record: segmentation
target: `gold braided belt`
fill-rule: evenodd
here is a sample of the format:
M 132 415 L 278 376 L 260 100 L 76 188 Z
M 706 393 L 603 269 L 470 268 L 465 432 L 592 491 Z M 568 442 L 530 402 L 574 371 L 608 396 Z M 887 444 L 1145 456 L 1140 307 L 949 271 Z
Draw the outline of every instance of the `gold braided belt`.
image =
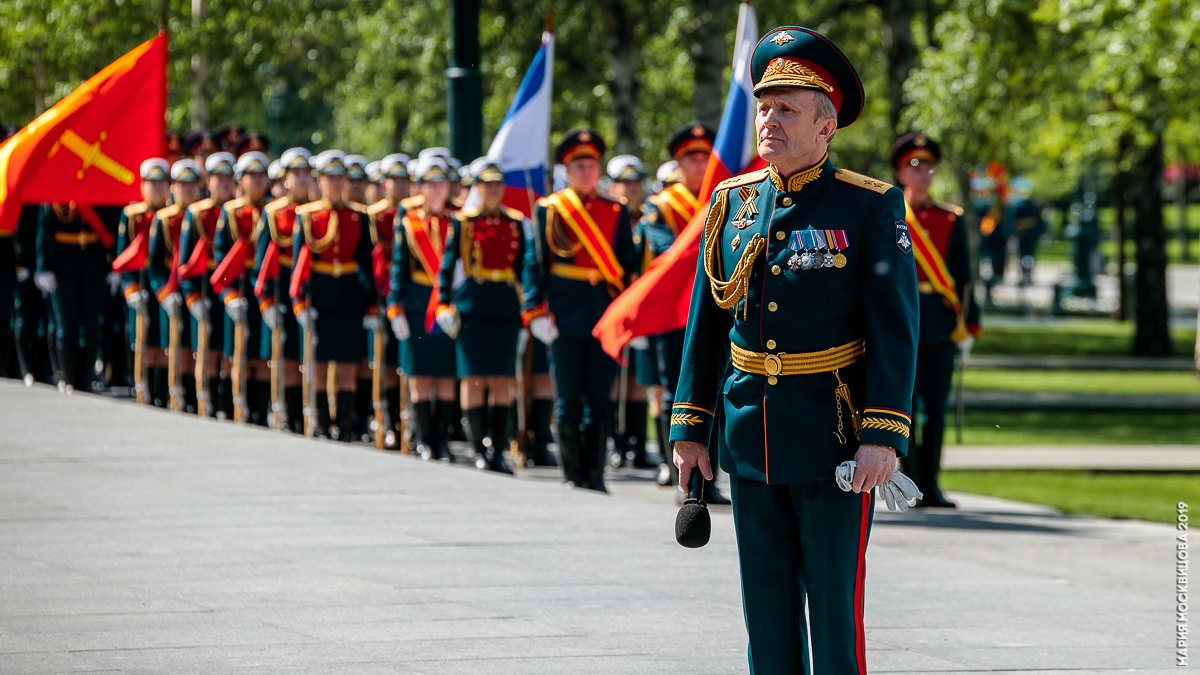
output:
M 748 373 L 770 377 L 809 374 L 834 371 L 857 362 L 865 352 L 865 340 L 861 339 L 821 351 L 797 353 L 764 353 L 751 351 L 731 343 L 731 361 L 736 368 Z
M 862 420 L 860 412 L 854 407 L 850 397 L 850 389 L 840 378 L 839 370 L 860 360 L 865 353 L 865 340 L 860 339 L 822 351 L 797 353 L 764 353 L 747 350 L 731 342 L 731 361 L 733 366 L 741 371 L 766 377 L 769 385 L 777 384 L 779 376 L 798 375 L 832 372 L 837 380 L 834 395 L 837 411 L 838 425 L 834 435 L 843 446 L 847 444 L 843 414 L 843 404 L 849 413 L 851 430 L 857 438 L 861 437 Z

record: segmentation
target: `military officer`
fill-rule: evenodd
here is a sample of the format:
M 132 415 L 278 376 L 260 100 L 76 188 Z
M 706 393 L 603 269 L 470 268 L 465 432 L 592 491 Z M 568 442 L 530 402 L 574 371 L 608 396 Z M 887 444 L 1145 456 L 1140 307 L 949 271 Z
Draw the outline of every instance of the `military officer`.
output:
M 463 208 L 451 227 L 439 272 L 437 322 L 445 333 L 455 338 L 456 370 L 461 380 L 460 402 L 467 422 L 467 435 L 475 450 L 477 468 L 511 474 L 503 455 L 513 441 L 518 337 L 521 330 L 520 277 L 524 261 L 524 215 L 503 205 L 504 173 L 497 161 L 482 157 L 471 163 L 469 175 L 482 200 L 480 206 Z M 466 278 L 456 288 L 455 277 L 459 274 Z
M 212 307 L 219 298 L 211 283 L 210 277 L 216 266 L 213 254 L 213 237 L 216 231 L 222 205 L 234 198 L 236 186 L 234 175 L 236 160 L 232 154 L 222 151 L 209 155 L 205 165 L 208 196 L 190 205 L 185 214 L 179 242 L 179 284 L 192 320 L 190 325 L 192 348 L 195 352 L 199 408 L 208 415 L 232 417 L 233 400 L 229 381 L 230 363 L 221 358 L 224 341 L 224 321 L 212 316 Z M 200 344 L 202 326 L 208 329 L 203 333 L 207 345 L 202 350 Z
M 58 360 L 58 379 L 60 388 L 71 391 L 78 389 L 90 391 L 95 380 L 94 366 L 100 354 L 101 323 L 108 287 L 106 279 L 111 270 L 108 254 L 115 244 L 112 229 L 102 221 L 95 209 L 72 202 L 49 204 L 43 207 L 39 216 L 35 284 L 49 298 L 55 330 L 55 342 L 53 348 Z
M 657 364 L 649 340 L 642 336 L 631 341 L 628 357 L 631 372 L 626 374 L 624 397 L 620 393 L 621 381 L 615 385 L 614 399 L 618 402 L 614 409 L 613 431 L 614 449 L 609 463 L 614 467 L 625 466 L 628 461 L 636 468 L 643 469 L 652 467 L 646 457 L 646 434 L 648 411 L 648 393 L 658 393 Z M 643 183 L 646 177 L 643 161 L 633 155 L 618 155 L 609 160 L 606 169 L 610 182 L 609 193 L 629 210 L 631 223 L 634 223 L 633 241 L 641 263 L 635 271 L 639 274 L 644 272 L 650 261 L 644 238 L 637 225 L 641 221 L 645 194 Z M 617 406 L 624 404 L 624 419 L 620 420 Z M 660 440 L 660 445 L 665 446 L 665 440 Z
M 36 278 L 39 225 L 43 206 L 36 204 L 22 205 L 14 236 L 16 256 L 16 289 L 13 312 L 13 337 L 20 375 L 28 387 L 35 381 L 53 385 L 57 378 L 56 370 L 57 352 L 55 334 L 48 298 L 37 285 Z
M 454 461 L 448 445 L 451 428 L 457 426 L 455 393 L 456 361 L 453 339 L 440 330 L 426 331 L 426 316 L 449 234 L 457 222 L 450 202 L 449 164 L 443 156 L 423 151 L 410 171 L 410 178 L 416 181 L 421 200 L 412 203 L 412 208 L 397 215 L 399 222 L 394 229 L 393 255 L 387 313 L 395 336 L 400 342 L 399 360 L 401 369 L 409 377 L 414 429 L 422 458 Z
M 353 435 L 356 440 L 367 440 L 368 422 L 373 419 L 372 382 L 372 375 L 369 362 L 365 358 L 356 368 L 356 388 L 355 392 L 356 426 L 353 430 Z M 365 156 L 357 154 L 349 154 L 345 157 L 347 185 L 346 201 L 365 212 L 369 203 L 367 193 L 370 183 L 368 172 L 368 162 Z M 370 345 L 373 336 L 368 334 L 363 337 L 366 344 Z
M 160 312 L 156 298 L 149 292 L 150 286 L 147 276 L 148 253 L 152 222 L 156 211 L 166 206 L 169 194 L 170 167 L 165 159 L 152 158 L 144 161 L 140 167 L 142 201 L 124 207 L 119 224 L 116 250 L 122 252 L 113 263 L 113 270 L 121 273 L 123 293 L 128 307 L 127 336 L 133 351 L 142 365 L 144 372 L 135 374 L 135 381 L 141 388 L 137 396 L 141 402 L 166 408 L 169 398 L 165 352 L 157 345 L 160 331 Z M 143 317 L 141 334 L 136 330 L 139 315 Z
M 708 444 L 718 443 L 721 467 L 730 474 L 751 673 L 866 673 L 863 626 L 865 551 L 872 517 L 873 487 L 886 483 L 907 446 L 917 338 L 916 274 L 901 192 L 884 182 L 835 167 L 826 152 L 836 130 L 850 125 L 863 109 L 862 85 L 852 65 L 832 41 L 810 29 L 790 26 L 770 30 L 755 47 L 751 62 L 758 153 L 770 166 L 721 182 L 713 194 L 701 242 L 679 382 L 672 410 L 671 435 L 682 486 L 696 469 L 711 481 Z M 858 462 L 850 491 L 842 492 L 833 479 L 836 465 L 852 458 Z
M 167 357 L 175 361 L 182 391 L 177 393 L 177 404 L 180 410 L 195 412 L 197 391 L 194 365 L 195 354 L 191 347 L 191 332 L 189 322 L 182 316 L 183 302 L 178 279 L 180 243 L 184 219 L 189 206 L 200 199 L 201 172 L 193 160 L 184 158 L 171 165 L 171 185 L 172 203 L 157 211 L 151 224 L 147 271 L 147 279 L 160 307 L 160 347 L 168 351 Z
M 566 133 L 556 148 L 555 161 L 565 166 L 568 186 L 537 202 L 536 217 L 537 249 L 543 251 L 541 258 L 527 256 L 524 273 L 525 317 L 533 336 L 549 345 L 551 370 L 557 397 L 555 410 L 558 442 L 567 484 L 606 493 L 603 475 L 608 460 L 606 427 L 610 418 L 610 392 L 618 365 L 604 353 L 591 331 L 614 297 L 623 290 L 638 262 L 627 208 L 618 201 L 599 195 L 596 190 L 606 145 L 596 130 L 580 129 Z
M 264 325 L 260 353 L 262 359 L 274 362 L 282 361 L 283 406 L 286 411 L 286 427 L 296 433 L 304 433 L 303 402 L 299 367 L 301 356 L 301 335 L 288 294 L 294 262 L 293 256 L 298 208 L 307 203 L 312 187 L 311 154 L 307 149 L 296 147 L 285 150 L 279 161 L 285 173 L 279 182 L 287 193 L 271 202 L 262 211 L 262 221 L 258 229 L 255 259 L 254 288 Z M 271 334 L 280 330 L 282 356 L 275 355 Z
M 394 153 L 386 156 L 378 163 L 381 176 L 381 197 L 368 208 L 372 241 L 372 259 L 378 306 L 385 307 L 390 286 L 395 231 L 402 208 L 401 203 L 411 196 L 408 169 L 409 157 L 401 153 Z M 383 336 L 384 349 L 383 362 L 386 366 L 381 381 L 385 402 L 385 446 L 392 449 L 398 445 L 396 425 L 400 419 L 399 345 L 393 332 L 386 330 Z M 375 360 L 373 339 L 368 342 L 369 360 Z
M 350 442 L 356 427 L 354 397 L 357 368 L 365 354 L 363 332 L 378 329 L 378 317 L 371 271 L 371 251 L 368 216 L 359 206 L 346 200 L 347 188 L 345 154 L 338 150 L 328 150 L 312 158 L 323 199 L 297 208 L 299 235 L 293 238 L 296 265 L 302 258 L 311 260 L 306 279 L 302 270 L 294 270 L 293 274 L 301 274 L 300 281 L 293 279 L 293 311 L 303 330 L 315 332 L 315 382 L 320 385 L 332 379 L 335 392 L 336 416 L 331 415 L 329 399 L 324 387 L 318 386 L 317 402 L 318 430 L 328 429 L 335 418 L 336 422 L 329 435 L 342 442 Z M 331 366 L 334 373 L 331 379 L 328 374 Z
M 941 156 L 939 144 L 924 134 L 913 132 L 900 137 L 893 145 L 888 156 L 905 195 L 907 225 L 911 237 L 919 291 L 920 327 L 912 410 L 923 410 L 925 419 L 917 438 L 903 462 L 905 472 L 924 494 L 918 506 L 954 508 L 954 504 L 943 495 L 938 484 L 945 426 L 946 405 L 951 386 L 956 353 L 967 350 L 980 330 L 978 305 L 972 301 L 973 283 L 966 222 L 960 207 L 933 202 L 929 191 L 934 172 Z
M 240 370 L 231 375 L 238 380 L 239 394 L 234 400 L 235 414 L 241 421 L 261 426 L 267 426 L 270 394 L 267 362 L 261 358 L 261 313 L 253 295 L 254 279 L 249 272 L 254 266 L 258 229 L 268 199 L 267 156 L 260 151 L 250 150 L 238 158 L 233 170 L 242 196 L 222 204 L 213 241 L 214 258 L 217 264 L 217 285 L 225 311 L 224 346 L 225 358 Z M 238 332 L 242 333 L 239 343 Z

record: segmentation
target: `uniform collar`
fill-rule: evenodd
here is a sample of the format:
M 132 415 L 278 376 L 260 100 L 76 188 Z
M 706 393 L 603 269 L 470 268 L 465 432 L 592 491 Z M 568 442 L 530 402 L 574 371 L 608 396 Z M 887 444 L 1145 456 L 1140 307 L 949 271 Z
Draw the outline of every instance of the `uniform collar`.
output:
M 796 173 L 784 180 L 775 165 L 769 165 L 769 177 L 775 187 L 778 191 L 795 192 L 802 190 L 804 186 L 816 180 L 822 176 L 830 163 L 827 152 L 818 163 L 812 167 Z

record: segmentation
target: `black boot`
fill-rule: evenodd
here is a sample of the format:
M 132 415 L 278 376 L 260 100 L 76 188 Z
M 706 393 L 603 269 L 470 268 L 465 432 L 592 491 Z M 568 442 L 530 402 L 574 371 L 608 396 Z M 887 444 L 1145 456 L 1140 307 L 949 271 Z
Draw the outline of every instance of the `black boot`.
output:
M 437 439 L 437 451 L 439 459 L 448 463 L 455 463 L 456 459 L 451 450 L 450 445 L 451 439 L 461 436 L 463 440 L 466 440 L 465 432 L 460 408 L 456 400 L 444 400 L 438 399 L 435 404 L 435 415 Z
M 373 383 L 371 379 L 363 379 L 358 379 L 354 398 L 357 421 L 354 431 L 355 440 L 369 440 L 373 443 L 374 439 L 370 434 L 371 423 L 374 419 Z
M 603 424 L 591 423 L 585 426 L 583 434 L 582 453 L 582 460 L 587 473 L 587 488 L 595 491 L 608 493 L 604 482 L 604 474 L 607 464 L 608 449 L 607 444 L 608 434 Z
M 922 481 L 917 483 L 919 488 L 923 493 L 923 497 L 917 504 L 924 507 L 939 508 L 956 508 L 956 504 L 950 501 L 942 492 L 939 485 L 940 469 L 942 446 L 939 439 L 927 439 L 916 458 L 919 469 L 918 473 Z M 928 442 L 934 440 L 939 442 Z
M 585 487 L 587 482 L 587 473 L 582 464 L 581 451 L 581 434 L 577 423 L 565 422 L 557 425 L 556 431 L 559 453 L 564 474 L 564 485 L 579 488 Z
M 223 415 L 226 420 L 233 420 L 233 405 L 232 382 L 230 377 L 220 377 L 218 383 L 218 407 L 219 415 Z
M 196 379 L 194 375 L 185 375 L 182 377 L 183 395 L 182 407 L 185 412 L 195 413 L 197 409 L 197 398 Z
M 646 457 L 648 405 L 646 401 L 632 401 L 627 405 L 626 422 L 626 427 L 629 443 L 626 453 L 634 469 L 646 469 L 655 467 Z
M 163 367 L 150 368 L 152 386 L 152 401 L 154 406 L 165 409 L 169 407 L 169 399 L 170 395 L 167 369 Z
M 430 460 L 435 457 L 434 452 L 435 446 L 431 444 L 432 429 L 434 425 L 431 400 L 411 402 L 411 421 L 413 428 L 416 451 L 423 460 Z
M 657 431 L 659 437 L 660 451 L 660 461 L 656 483 L 663 487 L 670 487 L 677 484 L 677 469 L 674 464 L 673 455 L 669 438 L 669 414 L 663 414 L 658 418 Z
M 355 404 L 355 393 L 350 391 L 338 391 L 336 395 L 338 442 L 348 443 L 353 440 L 357 414 Z
M 211 376 L 207 378 L 207 384 L 201 394 L 205 399 L 208 417 L 216 418 L 219 400 L 220 382 L 220 378 L 216 376 Z
M 400 446 L 399 432 L 400 410 L 400 391 L 398 387 L 392 387 L 385 390 L 385 406 L 384 417 L 386 426 L 385 435 L 385 446 L 389 449 L 396 449 Z
M 499 473 L 512 474 L 512 470 L 505 461 L 505 456 L 511 446 L 514 411 L 513 406 L 494 406 L 489 408 L 490 446 L 490 453 L 488 457 L 488 469 Z
M 613 446 L 611 453 L 607 452 L 608 464 L 614 468 L 620 468 L 625 466 L 627 462 L 627 454 L 631 439 L 628 423 L 629 408 L 634 404 L 630 401 L 626 401 L 625 405 L 626 425 L 624 431 L 617 431 L 618 423 L 619 406 L 615 403 L 611 406 L 612 414 L 609 419 L 607 428 L 611 429 Z M 604 445 L 607 446 L 607 438 Z
M 302 434 L 304 430 L 304 410 L 303 391 L 301 386 L 287 386 L 285 390 L 284 394 L 287 417 L 287 428 L 295 433 Z
M 526 424 L 529 455 L 535 466 L 545 466 L 550 467 L 557 466 L 557 462 L 548 448 L 553 436 L 552 427 L 553 410 L 554 404 L 552 400 L 544 399 L 533 399 L 529 407 L 529 417 Z
M 466 420 L 466 434 L 473 451 L 475 465 L 477 469 L 484 470 L 488 468 L 487 453 L 490 445 L 487 441 L 487 409 L 483 407 L 466 408 L 462 411 Z
M 316 413 L 317 417 L 315 433 L 316 437 L 325 439 L 330 438 L 331 417 L 328 393 L 323 390 L 316 393 L 317 409 Z

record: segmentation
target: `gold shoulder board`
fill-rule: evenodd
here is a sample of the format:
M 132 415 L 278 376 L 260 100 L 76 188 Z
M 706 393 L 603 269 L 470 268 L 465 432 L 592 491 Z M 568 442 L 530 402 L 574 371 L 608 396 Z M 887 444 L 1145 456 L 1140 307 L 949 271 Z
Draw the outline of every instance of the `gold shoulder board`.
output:
M 766 179 L 769 173 L 769 169 L 765 168 L 759 170 L 731 177 L 719 183 L 714 190 L 725 190 L 743 185 L 761 182 Z
M 850 171 L 846 169 L 838 169 L 834 175 L 838 180 L 882 195 L 894 186 L 883 181 Z

